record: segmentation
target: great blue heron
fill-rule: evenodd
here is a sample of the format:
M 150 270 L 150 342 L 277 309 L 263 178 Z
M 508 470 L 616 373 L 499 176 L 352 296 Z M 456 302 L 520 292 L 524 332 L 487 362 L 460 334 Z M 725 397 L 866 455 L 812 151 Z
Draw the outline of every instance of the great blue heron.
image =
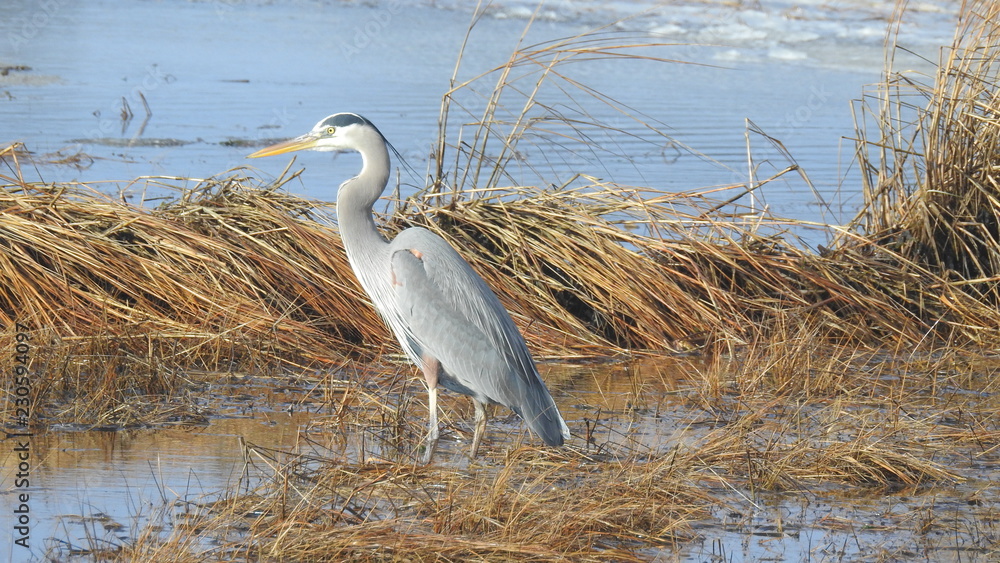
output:
M 429 393 L 429 425 L 423 463 L 429 462 L 438 441 L 437 400 L 439 386 L 472 397 L 475 408 L 475 427 L 470 456 L 476 457 L 486 426 L 486 404 L 504 404 L 522 417 L 547 445 L 559 446 L 571 435 L 538 372 L 520 332 L 494 293 L 466 262 L 443 238 L 422 227 L 404 229 L 390 243 L 377 230 L 372 211 L 386 186 L 390 175 L 390 144 L 371 122 L 357 114 L 339 113 L 319 121 L 307 134 L 257 151 L 249 157 L 270 156 L 298 150 L 334 151 L 345 150 L 360 152 L 363 162 L 361 173 L 341 184 L 337 196 L 337 218 L 349 263 L 380 315 L 392 330 L 409 358 L 422 370 Z

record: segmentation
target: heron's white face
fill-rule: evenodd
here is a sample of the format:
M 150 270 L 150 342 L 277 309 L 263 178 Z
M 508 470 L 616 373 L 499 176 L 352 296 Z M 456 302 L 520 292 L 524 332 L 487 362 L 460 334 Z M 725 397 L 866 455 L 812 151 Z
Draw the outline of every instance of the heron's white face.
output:
M 323 151 L 352 150 L 359 144 L 353 140 L 364 126 L 357 124 L 351 124 L 339 126 L 329 124 L 330 118 L 320 121 L 309 133 L 298 138 L 310 145 L 301 148 L 305 149 Z
M 348 150 L 356 150 L 360 143 L 360 137 L 366 129 L 374 129 L 368 121 L 354 114 L 342 113 L 330 116 L 320 121 L 306 134 L 277 144 L 266 147 L 248 156 L 254 158 L 276 155 L 294 151 L 305 150 L 327 151 Z

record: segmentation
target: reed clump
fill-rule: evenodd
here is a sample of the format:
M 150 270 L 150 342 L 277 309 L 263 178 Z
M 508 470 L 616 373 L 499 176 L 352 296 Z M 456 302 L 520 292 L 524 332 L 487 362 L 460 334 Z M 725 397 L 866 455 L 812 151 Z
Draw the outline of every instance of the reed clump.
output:
M 967 342 L 994 341 L 999 334 L 988 325 L 994 310 L 930 271 L 889 252 L 875 252 L 861 244 L 818 255 L 775 238 L 758 235 L 723 216 L 678 214 L 674 209 L 710 209 L 702 194 L 645 194 L 619 186 L 591 185 L 584 192 L 522 188 L 483 194 L 399 220 L 433 229 L 477 260 L 482 275 L 507 297 L 512 310 L 533 321 L 525 330 L 538 341 L 565 355 L 593 350 L 694 350 L 710 344 L 742 346 L 757 338 L 771 339 L 792 316 L 813 326 L 816 337 L 836 342 L 912 344 L 923 341 L 929 331 L 936 330 L 939 338 L 958 338 Z M 655 237 L 634 226 L 638 224 L 656 231 Z
M 473 471 L 388 464 L 351 465 L 315 448 L 306 456 L 292 456 L 247 443 L 246 450 L 251 472 L 261 471 L 269 478 L 248 493 L 212 503 L 205 512 L 206 538 L 222 528 L 237 526 L 245 530 L 243 558 L 302 560 L 368 560 L 431 559 L 447 561 L 492 560 L 563 561 L 642 560 L 632 549 L 633 544 L 669 547 L 694 536 L 691 524 L 708 516 L 713 499 L 684 478 L 683 470 L 668 459 L 645 463 L 634 459 L 600 460 L 574 449 L 556 453 L 525 447 L 510 450 L 502 463 L 481 465 Z M 219 550 L 232 548 L 223 542 Z
M 503 298 L 539 354 L 590 355 L 629 350 L 674 351 L 714 344 L 737 346 L 778 333 L 790 317 L 809 324 L 815 336 L 841 342 L 916 344 L 931 331 L 957 342 L 986 343 L 996 340 L 995 310 L 958 283 L 880 247 L 840 248 L 822 255 L 739 230 L 720 218 L 677 216 L 675 206 L 691 207 L 694 196 L 641 194 L 615 186 L 591 186 L 585 191 L 518 188 L 481 194 L 439 207 L 413 203 L 390 219 L 388 232 L 413 224 L 431 228 L 456 245 Z M 315 203 L 234 176 L 212 181 L 169 204 L 148 211 L 115 201 L 91 189 L 23 183 L 8 184 L 0 195 L 6 208 L 2 230 L 0 313 L 8 327 L 15 321 L 47 330 L 54 338 L 116 337 L 136 356 L 149 355 L 143 337 L 168 342 L 159 361 L 219 370 L 246 363 L 339 361 L 387 341 L 389 336 L 358 287 L 344 256 L 336 230 Z M 635 223 L 658 228 L 655 236 L 635 227 Z
M 919 265 L 941 278 L 940 287 L 952 288 L 996 308 L 1000 301 L 1000 185 L 996 149 L 1000 136 L 1000 91 L 997 86 L 1000 69 L 1000 7 L 987 1 L 964 4 L 952 45 L 942 50 L 935 74 L 929 77 L 893 70 L 893 50 L 888 51 L 886 78 L 855 104 L 859 162 L 862 168 L 866 206 L 854 221 L 871 241 L 898 254 L 903 268 Z M 997 323 L 984 320 L 987 327 L 993 328 Z
M 374 313 L 356 305 L 361 295 L 332 227 L 314 219 L 320 205 L 270 189 L 248 189 L 246 180 L 233 176 L 209 182 L 156 209 L 144 209 L 110 197 L 89 186 L 30 183 L 22 180 L 18 177 L 2 177 L 7 183 L 0 192 L 3 215 L 0 237 L 0 276 L 4 290 L 0 296 L 0 322 L 9 327 L 16 322 L 59 340 L 92 338 L 113 339 L 135 356 L 147 356 L 152 348 L 162 349 L 158 359 L 171 365 L 224 369 L 246 362 L 267 363 L 337 358 L 357 352 L 363 342 L 375 339 L 365 328 L 382 335 Z

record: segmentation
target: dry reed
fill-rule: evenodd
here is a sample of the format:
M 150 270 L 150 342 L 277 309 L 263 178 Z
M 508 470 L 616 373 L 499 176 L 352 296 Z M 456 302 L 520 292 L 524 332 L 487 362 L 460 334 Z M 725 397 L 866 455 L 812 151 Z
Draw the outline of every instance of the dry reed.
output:
M 364 328 L 378 327 L 374 313 L 359 305 L 360 294 L 332 227 L 312 219 L 319 205 L 270 189 L 248 189 L 243 178 L 231 177 L 212 181 L 152 211 L 115 200 L 85 185 L 53 186 L 2 176 L 8 183 L 0 193 L 3 216 L 0 234 L 0 276 L 4 290 L 0 298 L 0 321 L 7 327 L 18 321 L 54 339 L 117 338 L 137 356 L 144 356 L 149 342 L 126 343 L 143 337 L 176 344 L 162 360 L 174 365 L 202 366 L 219 369 L 253 355 L 259 361 L 338 358 L 358 350 L 362 341 L 375 339 Z
M 1000 66 L 1000 5 L 988 2 L 964 2 L 952 45 L 942 50 L 934 76 L 929 79 L 913 73 L 894 70 L 895 49 L 887 51 L 886 79 L 855 104 L 858 141 L 858 158 L 862 168 L 866 205 L 855 221 L 870 241 L 901 256 L 903 269 L 918 265 L 942 278 L 935 285 L 985 302 L 994 309 L 1000 302 L 1000 191 L 996 148 L 1000 138 L 1000 90 L 996 89 Z M 998 325 L 996 319 L 970 319 L 968 324 L 993 329 Z

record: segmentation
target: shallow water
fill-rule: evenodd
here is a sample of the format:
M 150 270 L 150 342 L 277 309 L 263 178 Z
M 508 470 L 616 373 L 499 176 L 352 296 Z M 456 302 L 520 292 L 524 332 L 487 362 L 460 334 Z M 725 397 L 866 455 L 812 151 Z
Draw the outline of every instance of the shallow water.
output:
M 308 416 L 274 413 L 269 416 L 258 413 L 254 418 L 220 418 L 203 427 L 136 429 L 112 431 L 71 431 L 57 428 L 29 439 L 35 461 L 31 471 L 32 484 L 30 506 L 33 518 L 30 537 L 34 555 L 68 553 L 75 549 L 106 547 L 129 541 L 152 521 L 151 516 L 164 507 L 172 514 L 184 513 L 188 504 L 216 498 L 239 483 L 244 463 L 240 438 L 292 450 L 296 443 L 298 428 L 308 420 Z M 2 553 L 11 555 L 14 562 L 24 553 L 18 548 L 4 549 Z M 9 515 L 4 513 L 4 525 Z
M 241 441 L 258 448 L 297 452 L 322 451 L 349 464 L 396 458 L 407 464 L 420 437 L 387 438 L 386 428 L 343 427 L 331 413 L 342 406 L 322 402 L 322 386 L 297 377 L 284 380 L 229 380 L 220 373 L 217 384 L 201 396 L 216 402 L 204 424 L 118 431 L 77 431 L 57 428 L 31 438 L 33 455 L 31 499 L 33 555 L 67 560 L 75 549 L 112 546 L 129 541 L 148 525 L 167 523 L 162 534 L 184 524 L 186 515 L 229 493 L 253 487 L 262 474 L 249 467 Z M 703 483 L 719 501 L 710 520 L 695 524 L 696 540 L 639 551 L 652 561 L 865 561 L 884 556 L 944 561 L 987 561 L 996 550 L 997 499 L 992 497 L 1000 467 L 993 453 L 980 456 L 939 460 L 969 480 L 962 483 L 893 491 L 808 480 L 781 493 L 755 489 L 753 485 L 731 488 L 725 479 Z M 727 421 L 691 401 L 690 377 L 707 369 L 696 357 L 621 364 L 581 365 L 541 364 L 541 370 L 574 434 L 572 445 L 599 454 L 628 457 L 633 451 L 666 454 L 679 445 L 695 445 Z M 445 393 L 442 441 L 433 463 L 464 469 L 472 416 L 468 399 Z M 505 448 L 531 439 L 515 416 L 498 410 L 489 424 L 485 445 L 487 456 L 499 455 L 480 469 L 488 470 Z M 411 420 L 422 420 L 425 397 L 417 381 L 403 378 L 392 385 L 373 388 L 376 399 L 406 409 Z M 11 457 L 4 451 L 4 496 L 10 496 Z M 808 410 L 827 408 L 819 404 L 794 407 L 801 420 L 812 420 Z M 9 528 L 7 511 L 0 513 L 0 527 Z M 1 553 L 19 556 L 24 553 L 5 546 Z M 347 408 L 365 408 L 354 400 Z M 249 464 L 266 467 L 255 457 Z M 808 434 L 822 430 L 798 429 Z M 923 521 L 928 531 L 918 532 Z
M 248 163 L 244 157 L 262 141 L 299 135 L 326 114 L 350 110 L 371 118 L 421 175 L 436 135 L 440 96 L 445 92 L 471 16 L 465 2 L 400 3 L 171 1 L 131 3 L 125 8 L 107 1 L 81 3 L 16 0 L 5 4 L 0 30 L 0 66 L 29 68 L 0 75 L 0 119 L 4 141 L 22 141 L 37 157 L 38 175 L 46 181 L 114 181 L 104 187 L 112 193 L 136 177 L 161 175 L 202 179 Z M 882 64 L 882 42 L 891 10 L 879 2 L 769 4 L 752 8 L 709 2 L 683 2 L 655 9 L 647 2 L 596 3 L 563 1 L 546 4 L 525 40 L 526 44 L 574 35 L 632 14 L 633 18 L 611 28 L 677 46 L 643 50 L 640 54 L 700 63 L 593 61 L 562 68 L 570 75 L 658 123 L 671 138 L 598 135 L 594 139 L 611 152 L 595 152 L 542 136 L 534 147 L 521 145 L 523 163 L 508 170 L 519 183 L 560 185 L 578 173 L 622 183 L 682 190 L 744 182 L 748 178 L 746 119 L 781 141 L 810 177 L 816 190 L 792 174 L 759 194 L 774 213 L 794 219 L 838 223 L 849 220 L 861 204 L 856 170 L 850 166 L 852 125 L 849 101 L 861 95 L 863 85 L 877 80 Z M 464 54 L 460 82 L 502 63 L 516 46 L 535 2 L 496 2 L 477 24 Z M 922 3 L 908 15 L 901 36 L 908 47 L 934 60 L 937 46 L 950 40 L 953 4 L 943 1 Z M 335 158 L 316 153 L 300 155 L 307 174 L 289 189 L 320 199 L 333 200 L 337 184 L 357 171 L 356 156 Z M 750 135 L 758 181 L 791 164 L 762 137 Z M 569 92 L 595 120 L 641 134 L 641 128 L 579 92 Z M 253 161 L 265 176 L 279 174 L 287 159 Z M 541 96 L 573 112 L 567 92 L 554 90 Z M 81 153 L 76 166 L 45 164 Z M 460 98 L 471 109 L 483 105 L 474 93 Z M 824 233 L 807 233 L 809 243 L 825 242 Z M 480 96 L 488 93 L 492 79 L 475 87 Z M 403 174 L 403 184 L 420 184 L 415 176 Z M 134 117 L 122 120 L 123 99 Z

